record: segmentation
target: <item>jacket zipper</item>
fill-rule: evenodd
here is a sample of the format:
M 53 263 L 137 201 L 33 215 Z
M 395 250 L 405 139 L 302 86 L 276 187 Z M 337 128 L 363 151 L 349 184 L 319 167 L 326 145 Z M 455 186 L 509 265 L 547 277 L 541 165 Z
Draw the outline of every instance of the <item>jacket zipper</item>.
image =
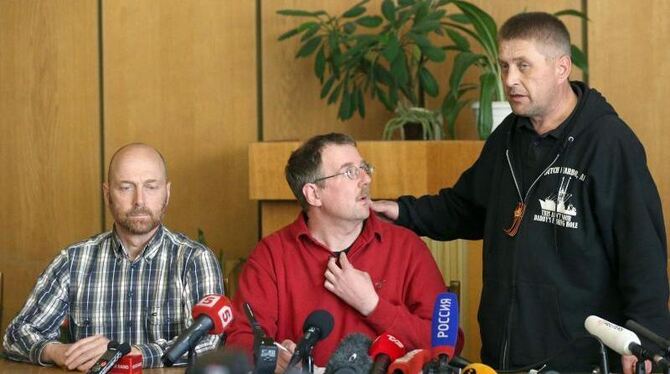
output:
M 547 171 L 550 168 L 554 165 L 560 156 L 559 152 L 549 165 L 540 173 L 527 190 L 525 197 L 522 194 L 512 165 L 509 148 L 506 151 L 506 157 L 519 199 L 520 203 L 525 205 L 535 185 Z M 504 340 L 500 362 L 500 368 L 504 370 L 509 369 L 509 351 L 508 353 L 511 330 L 511 319 L 513 311 L 514 303 L 510 302 L 507 318 Z M 512 301 L 516 296 L 516 261 L 513 261 L 512 291 L 511 296 Z

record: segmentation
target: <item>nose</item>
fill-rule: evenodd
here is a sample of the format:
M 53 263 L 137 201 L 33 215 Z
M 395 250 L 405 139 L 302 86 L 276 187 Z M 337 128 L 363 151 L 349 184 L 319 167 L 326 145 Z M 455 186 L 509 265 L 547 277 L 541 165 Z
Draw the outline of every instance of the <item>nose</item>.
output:
M 364 185 L 372 183 L 371 182 L 371 180 L 372 178 L 370 173 L 364 169 L 361 169 L 360 172 L 360 177 L 361 181 Z
M 510 66 L 506 69 L 502 70 L 502 78 L 505 85 L 509 88 L 513 87 L 514 85 L 518 83 L 518 73 L 514 67 Z
M 143 188 L 137 188 L 135 194 L 134 201 L 134 205 L 139 207 L 144 206 L 144 197 Z

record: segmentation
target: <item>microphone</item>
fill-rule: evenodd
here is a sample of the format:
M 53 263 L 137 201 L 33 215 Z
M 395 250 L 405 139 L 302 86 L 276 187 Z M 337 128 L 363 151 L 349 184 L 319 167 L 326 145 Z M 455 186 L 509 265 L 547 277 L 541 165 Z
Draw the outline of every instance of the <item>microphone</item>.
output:
M 628 320 L 625 324 L 627 328 L 651 341 L 660 347 L 662 347 L 666 352 L 670 352 L 670 340 L 662 337 L 656 334 L 649 330 L 645 327 L 638 323 L 632 320 Z
M 180 335 L 172 346 L 166 351 L 162 357 L 162 361 L 166 366 L 170 367 L 188 350 L 194 347 L 205 334 L 219 335 L 222 334 L 233 319 L 232 309 L 230 300 L 226 296 L 215 294 L 211 294 L 206 296 L 192 308 L 193 323 Z
M 290 360 L 287 366 L 286 372 L 287 371 L 309 356 L 315 344 L 329 335 L 332 330 L 334 322 L 331 314 L 324 310 L 315 310 L 307 317 L 303 325 L 303 330 L 304 334 L 302 340 L 298 343 Z
M 487 365 L 480 363 L 472 363 L 470 364 L 469 364 L 463 369 L 462 374 L 497 374 L 497 373 L 494 369 Z
M 104 374 L 110 371 L 117 362 L 125 355 L 130 352 L 131 349 L 129 343 L 124 343 L 120 344 L 115 341 L 110 341 L 108 344 L 108 349 L 97 361 L 91 368 L 88 372 L 90 374 Z
M 372 343 L 369 352 L 374 361 L 370 374 L 385 374 L 390 364 L 397 359 L 405 354 L 406 350 L 405 347 L 397 338 L 390 334 L 384 333 L 376 338 Z
M 459 312 L 457 296 L 454 293 L 444 292 L 437 295 L 434 306 L 433 312 L 431 332 L 431 350 L 433 361 L 426 368 L 428 372 L 446 373 L 453 372 L 453 368 L 449 367 L 448 362 L 455 354 L 458 335 L 459 317 Z
M 430 361 L 430 352 L 425 349 L 415 349 L 394 361 L 389 367 L 387 371 L 388 374 L 415 374 L 421 372 L 424 365 Z
M 368 374 L 372 365 L 371 357 L 367 355 L 371 344 L 370 338 L 360 333 L 355 333 L 349 335 L 342 340 L 335 351 L 332 355 L 325 369 L 325 374 Z
M 249 303 L 243 303 L 243 308 L 252 329 L 254 337 L 254 361 L 255 365 L 254 374 L 274 374 L 278 357 L 278 349 L 273 339 L 267 336 L 256 319 Z
M 603 319 L 594 315 L 587 317 L 584 324 L 587 331 L 592 335 L 596 337 L 604 344 L 616 352 L 621 355 L 634 355 L 641 359 L 648 359 L 653 361 L 657 364 L 662 364 L 668 366 L 670 362 L 660 355 L 653 353 L 640 345 L 640 339 L 635 333 L 629 330 Z

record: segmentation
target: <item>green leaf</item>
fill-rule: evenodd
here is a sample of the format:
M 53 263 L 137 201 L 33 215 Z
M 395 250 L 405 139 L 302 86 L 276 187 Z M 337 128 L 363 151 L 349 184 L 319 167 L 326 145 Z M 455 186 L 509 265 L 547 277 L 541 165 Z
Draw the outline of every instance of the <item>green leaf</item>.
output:
M 320 44 L 322 39 L 321 36 L 317 36 L 313 38 L 304 43 L 302 47 L 299 50 L 296 55 L 296 58 L 305 57 L 306 57 L 313 53 Z
M 423 66 L 421 66 L 419 70 L 419 76 L 421 84 L 424 90 L 429 96 L 434 97 L 438 95 L 439 91 L 438 84 L 434 77 L 430 72 L 430 71 Z
M 477 121 L 480 139 L 486 139 L 489 135 L 491 131 L 493 119 L 492 114 L 492 108 L 493 96 L 495 95 L 496 85 L 496 76 L 491 72 L 489 72 L 480 76 L 480 99 L 479 97 L 480 104 Z
M 321 45 L 321 46 L 318 51 L 315 58 L 314 69 L 315 74 L 319 79 L 322 84 L 323 82 L 323 78 L 325 70 L 326 62 L 326 60 L 324 50 L 324 45 Z
M 364 27 L 373 28 L 377 27 L 382 24 L 383 20 L 381 17 L 377 16 L 365 16 L 356 20 L 355 22 L 360 25 Z
M 428 60 L 436 62 L 441 62 L 445 60 L 446 58 L 446 52 L 442 48 L 432 47 L 428 47 L 426 48 L 422 48 L 421 51 L 426 57 Z
M 451 19 L 452 21 L 457 22 L 463 24 L 471 24 L 470 18 L 468 18 L 465 14 L 461 13 L 456 13 L 458 14 L 452 14 L 447 16 L 447 18 Z
M 497 35 L 497 27 L 493 18 L 486 12 L 474 5 L 468 2 L 460 0 L 454 0 L 454 4 L 470 19 L 481 44 L 485 51 L 492 61 L 497 61 L 498 52 Z
M 435 31 L 441 27 L 441 25 L 439 21 L 433 20 L 426 20 L 420 22 L 413 25 L 412 30 L 413 32 L 418 33 L 427 33 Z
M 391 34 L 385 48 L 382 52 L 382 54 L 391 64 L 395 60 L 398 55 L 400 51 L 400 43 L 398 39 L 395 34 Z
M 409 77 L 407 69 L 407 63 L 406 65 L 405 54 L 400 53 L 395 56 L 397 57 L 391 62 L 391 73 L 394 78 L 395 76 L 395 81 L 401 86 L 408 84 Z
M 571 49 L 572 61 L 575 66 L 576 66 L 585 73 L 588 74 L 588 62 L 587 57 L 583 52 L 583 51 L 574 45 L 571 45 Z
M 316 34 L 320 28 L 319 24 L 314 22 L 310 22 L 300 26 L 299 28 L 302 32 L 303 28 L 302 26 L 306 25 L 303 30 L 307 30 L 303 35 L 301 38 L 301 41 L 305 42 L 305 40 L 309 39 Z
M 564 16 L 572 16 L 580 18 L 584 20 L 589 20 L 585 13 L 574 9 L 563 9 L 565 10 L 558 11 L 552 14 L 557 17 Z
M 321 15 L 326 15 L 327 13 L 326 12 L 322 10 L 318 11 L 309 11 L 293 9 L 284 9 L 282 10 L 277 11 L 277 15 L 278 14 L 286 16 L 310 17 L 317 17 Z
M 327 102 L 329 105 L 337 101 L 338 99 L 343 86 L 342 82 L 339 82 L 332 92 L 329 97 L 327 101 Z
M 394 106 L 391 103 L 387 95 L 382 89 L 376 88 L 376 92 L 377 96 L 380 100 L 387 110 L 392 111 L 394 110 Z
M 434 47 L 434 46 L 430 40 L 424 35 L 411 32 L 407 32 L 409 33 L 405 34 L 421 48 Z
M 417 3 L 413 6 L 414 16 L 414 20 L 415 24 L 417 24 L 421 22 L 428 14 L 429 8 L 429 3 L 425 1 L 422 1 Z
M 355 32 L 356 28 L 356 27 L 355 23 L 351 22 L 348 22 L 343 25 L 343 31 L 348 34 L 352 34 Z
M 301 31 L 297 29 L 299 28 L 294 28 L 284 33 L 278 37 L 278 41 L 281 41 L 289 38 L 299 33 Z
M 360 88 L 356 90 L 356 96 L 358 109 L 360 117 L 363 118 L 365 117 L 365 102 L 363 94 L 363 92 Z
M 414 4 L 415 2 L 415 0 L 399 0 L 399 5 L 403 7 L 410 6 Z
M 388 21 L 393 22 L 395 21 L 395 14 L 396 10 L 394 2 L 391 0 L 384 0 L 381 7 L 382 13 L 383 15 Z
M 339 109 L 338 114 L 338 118 L 342 120 L 346 120 L 350 118 L 351 118 L 352 114 L 350 110 L 351 102 L 351 96 L 349 92 L 345 88 L 343 91 L 342 98 Z
M 470 52 L 461 52 L 454 58 L 454 63 L 449 81 L 450 87 L 450 94 L 456 94 L 460 86 L 464 76 L 468 68 L 484 57 L 484 56 Z
M 450 28 L 449 27 L 446 31 L 450 39 L 455 43 L 456 47 L 460 50 L 468 50 L 470 49 L 470 45 L 466 38 L 456 31 Z
M 320 94 L 320 98 L 322 99 L 326 97 L 330 91 L 332 86 L 335 81 L 336 76 L 335 75 L 331 75 L 331 76 L 323 85 Z
M 343 18 L 352 18 L 357 17 L 362 14 L 366 12 L 366 8 L 362 6 L 358 6 L 350 9 L 344 13 L 342 15 Z

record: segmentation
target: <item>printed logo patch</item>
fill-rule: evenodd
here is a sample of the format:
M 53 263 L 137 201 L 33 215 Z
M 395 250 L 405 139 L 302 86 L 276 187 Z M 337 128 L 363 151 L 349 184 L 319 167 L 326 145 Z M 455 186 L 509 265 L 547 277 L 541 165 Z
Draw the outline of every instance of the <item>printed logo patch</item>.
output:
M 538 199 L 540 210 L 540 214 L 533 214 L 533 221 L 547 223 L 566 228 L 579 229 L 578 209 L 570 202 L 573 194 L 568 192 L 572 184 L 576 181 L 583 182 L 586 178 L 585 174 L 581 173 L 577 170 L 565 167 L 553 167 L 546 171 L 544 175 L 558 174 L 562 174 L 559 187 L 557 193 L 551 194 L 543 199 Z

